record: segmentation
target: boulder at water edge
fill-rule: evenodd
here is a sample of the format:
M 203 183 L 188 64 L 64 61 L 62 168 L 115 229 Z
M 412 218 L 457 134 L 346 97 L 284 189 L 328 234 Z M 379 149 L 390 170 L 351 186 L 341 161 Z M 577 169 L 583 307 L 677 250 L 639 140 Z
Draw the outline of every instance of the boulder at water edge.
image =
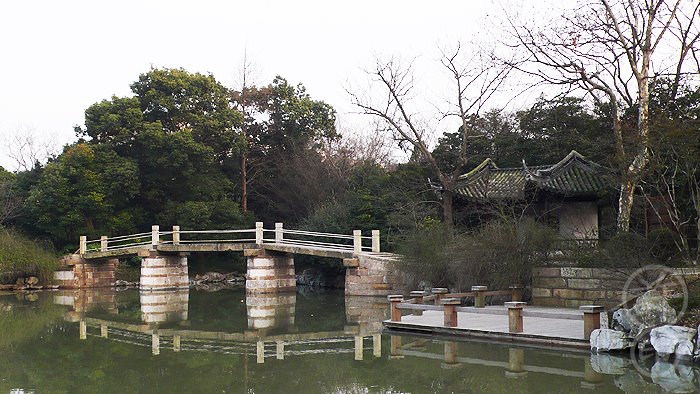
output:
M 628 333 L 631 337 L 636 338 L 650 329 L 656 327 L 669 324 L 673 324 L 677 318 L 676 311 L 671 307 L 666 299 L 657 290 L 650 290 L 638 298 L 633 308 L 627 310 L 623 309 L 616 311 L 613 315 L 613 327 L 618 330 Z
M 667 359 L 670 355 L 674 355 L 675 357 L 688 358 L 692 357 L 694 353 L 694 339 L 697 333 L 696 329 L 685 327 L 669 325 L 665 325 L 651 330 L 650 337 L 651 344 L 659 356 Z
M 590 342 L 591 350 L 595 352 L 606 352 L 612 350 L 623 350 L 631 347 L 633 342 L 633 338 L 631 338 L 625 333 L 610 329 L 596 329 L 591 333 Z

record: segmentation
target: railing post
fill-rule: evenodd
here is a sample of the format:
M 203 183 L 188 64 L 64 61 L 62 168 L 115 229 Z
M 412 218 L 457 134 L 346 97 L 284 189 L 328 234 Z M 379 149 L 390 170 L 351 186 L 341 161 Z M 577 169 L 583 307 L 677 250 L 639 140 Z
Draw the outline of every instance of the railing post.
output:
M 172 237 L 173 245 L 179 245 L 180 243 L 180 226 L 173 226 L 173 230 Z
M 431 293 L 436 296 L 435 297 L 434 304 L 436 305 L 440 305 L 440 302 L 443 295 L 448 293 L 448 289 L 446 288 L 431 288 Z
M 505 305 L 508 310 L 508 314 L 509 332 L 514 333 L 523 333 L 523 322 L 522 311 L 526 303 L 522 302 L 505 302 Z
M 354 254 L 358 254 L 362 252 L 362 237 L 361 230 L 353 230 L 353 238 Z
M 151 243 L 152 247 L 157 247 L 159 243 L 159 238 L 160 236 L 159 231 L 159 227 L 158 225 L 154 225 L 152 226 L 151 237 Z
M 256 222 L 255 225 L 255 241 L 257 245 L 262 245 L 263 241 L 263 222 Z
M 458 319 L 456 307 L 460 305 L 461 303 L 460 299 L 456 298 L 446 298 L 441 300 L 441 303 L 444 307 L 444 327 L 458 327 Z
M 419 291 L 412 291 L 411 290 L 410 295 L 414 302 L 414 304 L 419 305 L 423 304 L 423 298 L 426 294 L 426 292 L 422 290 L 417 290 Z M 423 311 L 421 310 L 416 310 L 414 314 L 419 316 L 423 315 Z
M 518 284 L 514 285 L 508 286 L 511 291 L 511 301 L 514 302 L 522 302 L 523 300 L 523 293 L 524 289 L 523 285 Z
M 471 291 L 476 293 L 475 297 L 474 306 L 477 308 L 484 308 L 485 306 L 485 297 L 484 292 L 488 290 L 487 286 L 471 286 Z
M 579 310 L 583 312 L 583 318 L 584 322 L 583 335 L 584 339 L 588 340 L 593 330 L 600 328 L 600 315 L 604 310 L 604 306 L 589 305 L 579 306 Z
M 380 251 L 380 231 L 378 230 L 372 230 L 372 236 L 371 240 L 372 244 L 372 252 L 379 253 Z
M 106 251 L 108 247 L 108 237 L 106 236 L 101 236 L 100 239 L 100 247 L 101 251 Z
M 87 249 L 87 236 L 80 236 L 79 247 L 79 253 L 80 255 L 84 255 L 86 253 Z
M 397 308 L 399 303 L 403 302 L 403 295 L 390 295 L 387 297 L 390 302 L 391 306 L 391 322 L 400 322 L 402 315 L 401 309 Z
M 283 223 L 275 223 L 275 242 L 278 243 L 282 243 L 284 238 L 283 235 Z

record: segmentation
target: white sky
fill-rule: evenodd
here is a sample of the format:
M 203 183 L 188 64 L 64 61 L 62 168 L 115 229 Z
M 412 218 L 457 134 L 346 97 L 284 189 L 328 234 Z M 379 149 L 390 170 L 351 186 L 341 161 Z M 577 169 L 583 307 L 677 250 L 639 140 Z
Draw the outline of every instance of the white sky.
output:
M 357 0 L 353 1 L 223 1 L 123 0 L 114 2 L 65 0 L 4 1 L 0 8 L 0 145 L 0 164 L 12 170 L 14 165 L 7 155 L 7 141 L 15 134 L 33 130 L 38 138 L 53 140 L 57 146 L 76 140 L 72 127 L 83 123 L 84 110 L 93 103 L 117 95 L 130 95 L 129 85 L 151 67 L 181 67 L 193 72 L 211 73 L 226 86 L 234 86 L 245 48 L 258 69 L 257 83 L 268 84 L 277 73 L 295 84 L 302 82 L 313 98 L 324 100 L 335 107 L 342 122 L 351 126 L 360 124 L 344 89 L 348 84 L 367 81 L 360 69 L 370 66 L 375 55 L 397 54 L 409 59 L 418 56 L 417 75 L 424 87 L 440 86 L 444 74 L 438 63 L 438 45 L 471 40 L 482 31 L 488 19 L 500 9 L 492 0 L 424 1 Z M 425 95 L 440 95 L 428 88 Z

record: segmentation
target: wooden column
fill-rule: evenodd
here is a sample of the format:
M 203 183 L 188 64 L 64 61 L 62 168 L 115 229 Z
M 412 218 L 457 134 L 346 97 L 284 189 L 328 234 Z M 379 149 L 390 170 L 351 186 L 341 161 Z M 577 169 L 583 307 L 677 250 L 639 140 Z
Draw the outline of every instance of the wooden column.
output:
M 461 304 L 460 299 L 454 298 L 441 299 L 441 303 L 444 307 L 444 326 L 449 327 L 458 327 L 458 317 L 456 308 Z
M 514 333 L 523 333 L 523 322 L 522 311 L 526 303 L 522 302 L 506 302 L 505 305 L 508 310 L 509 332 Z
M 604 307 L 595 305 L 585 305 L 579 307 L 579 310 L 583 312 L 583 319 L 584 323 L 583 334 L 584 339 L 588 340 L 593 330 L 600 328 L 600 313 L 604 312 Z
M 442 299 L 443 295 L 448 293 L 448 289 L 446 288 L 432 288 L 431 291 L 432 294 L 436 296 L 434 301 L 435 305 L 440 305 L 441 297 Z
M 484 308 L 485 306 L 485 297 L 484 293 L 488 290 L 487 286 L 471 286 L 471 291 L 476 293 L 475 297 L 474 306 L 477 308 Z
M 390 303 L 391 307 L 391 322 L 401 322 L 402 313 L 400 309 L 398 309 L 398 304 L 404 300 L 402 295 L 390 295 L 387 297 Z

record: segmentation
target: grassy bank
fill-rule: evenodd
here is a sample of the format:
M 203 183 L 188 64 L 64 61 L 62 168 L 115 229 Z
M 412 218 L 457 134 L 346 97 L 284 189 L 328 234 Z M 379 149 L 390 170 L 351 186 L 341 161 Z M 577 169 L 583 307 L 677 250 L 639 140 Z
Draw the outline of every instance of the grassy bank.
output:
M 50 248 L 26 237 L 14 231 L 0 227 L 0 283 L 12 283 L 19 277 L 38 276 L 42 283 L 49 282 L 52 277 L 52 272 L 59 266 L 59 258 Z

